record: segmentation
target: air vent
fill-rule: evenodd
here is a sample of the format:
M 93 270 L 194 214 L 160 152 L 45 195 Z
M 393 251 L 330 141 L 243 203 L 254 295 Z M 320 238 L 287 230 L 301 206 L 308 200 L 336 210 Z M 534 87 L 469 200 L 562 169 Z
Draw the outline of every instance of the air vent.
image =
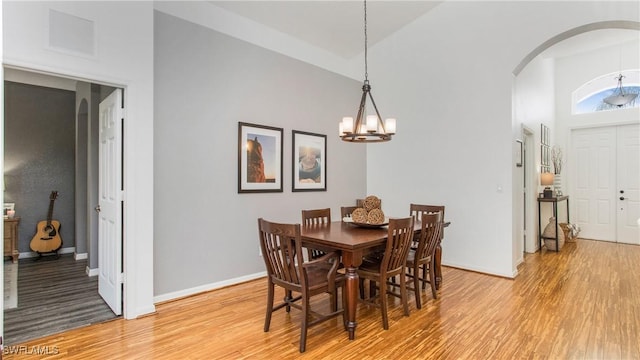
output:
M 49 47 L 53 49 L 69 53 L 87 55 L 92 57 L 96 55 L 95 34 L 95 25 L 94 21 L 89 20 L 50 9 L 49 14 Z

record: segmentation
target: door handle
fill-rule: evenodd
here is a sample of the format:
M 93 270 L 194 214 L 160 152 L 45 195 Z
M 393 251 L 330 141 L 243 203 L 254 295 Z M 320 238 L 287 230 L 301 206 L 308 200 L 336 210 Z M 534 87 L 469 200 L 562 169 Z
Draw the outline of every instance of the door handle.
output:
M 623 197 L 618 198 L 621 200 L 625 200 L 625 198 Z
M 98 213 L 100 213 L 101 209 L 100 205 L 98 205 L 95 207 L 95 211 Z

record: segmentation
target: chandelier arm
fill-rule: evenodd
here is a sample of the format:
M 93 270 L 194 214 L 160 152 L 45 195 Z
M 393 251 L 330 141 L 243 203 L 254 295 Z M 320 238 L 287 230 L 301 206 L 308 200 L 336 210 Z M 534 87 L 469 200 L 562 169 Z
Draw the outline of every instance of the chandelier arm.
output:
M 359 133 L 361 124 L 362 124 L 362 120 L 365 112 L 366 104 L 366 97 L 367 91 L 363 89 L 363 92 L 360 103 L 356 119 L 354 125 L 354 133 Z
M 383 133 L 386 133 L 386 130 L 380 114 L 378 110 L 374 100 L 370 91 L 369 92 L 369 97 L 370 99 L 377 116 L 378 123 L 379 123 L 383 131 Z

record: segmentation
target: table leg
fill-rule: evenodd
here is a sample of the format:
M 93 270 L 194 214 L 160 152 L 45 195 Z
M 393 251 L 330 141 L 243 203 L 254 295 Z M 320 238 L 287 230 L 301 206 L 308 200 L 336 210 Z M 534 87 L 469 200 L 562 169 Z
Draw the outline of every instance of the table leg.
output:
M 357 326 L 356 317 L 356 312 L 358 301 L 359 277 L 357 273 L 357 269 L 354 267 L 348 267 L 345 269 L 346 277 L 345 289 L 346 295 L 346 323 L 345 325 L 349 333 L 349 339 L 352 340 L 355 338 L 355 331 Z

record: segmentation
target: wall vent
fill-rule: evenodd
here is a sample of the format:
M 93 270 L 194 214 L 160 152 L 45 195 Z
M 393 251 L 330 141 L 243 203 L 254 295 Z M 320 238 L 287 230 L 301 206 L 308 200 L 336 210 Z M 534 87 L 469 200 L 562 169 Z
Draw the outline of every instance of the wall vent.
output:
M 50 9 L 49 12 L 49 48 L 68 53 L 89 56 L 93 57 L 96 56 L 95 31 L 95 25 L 94 21 L 85 19 L 72 15 Z

